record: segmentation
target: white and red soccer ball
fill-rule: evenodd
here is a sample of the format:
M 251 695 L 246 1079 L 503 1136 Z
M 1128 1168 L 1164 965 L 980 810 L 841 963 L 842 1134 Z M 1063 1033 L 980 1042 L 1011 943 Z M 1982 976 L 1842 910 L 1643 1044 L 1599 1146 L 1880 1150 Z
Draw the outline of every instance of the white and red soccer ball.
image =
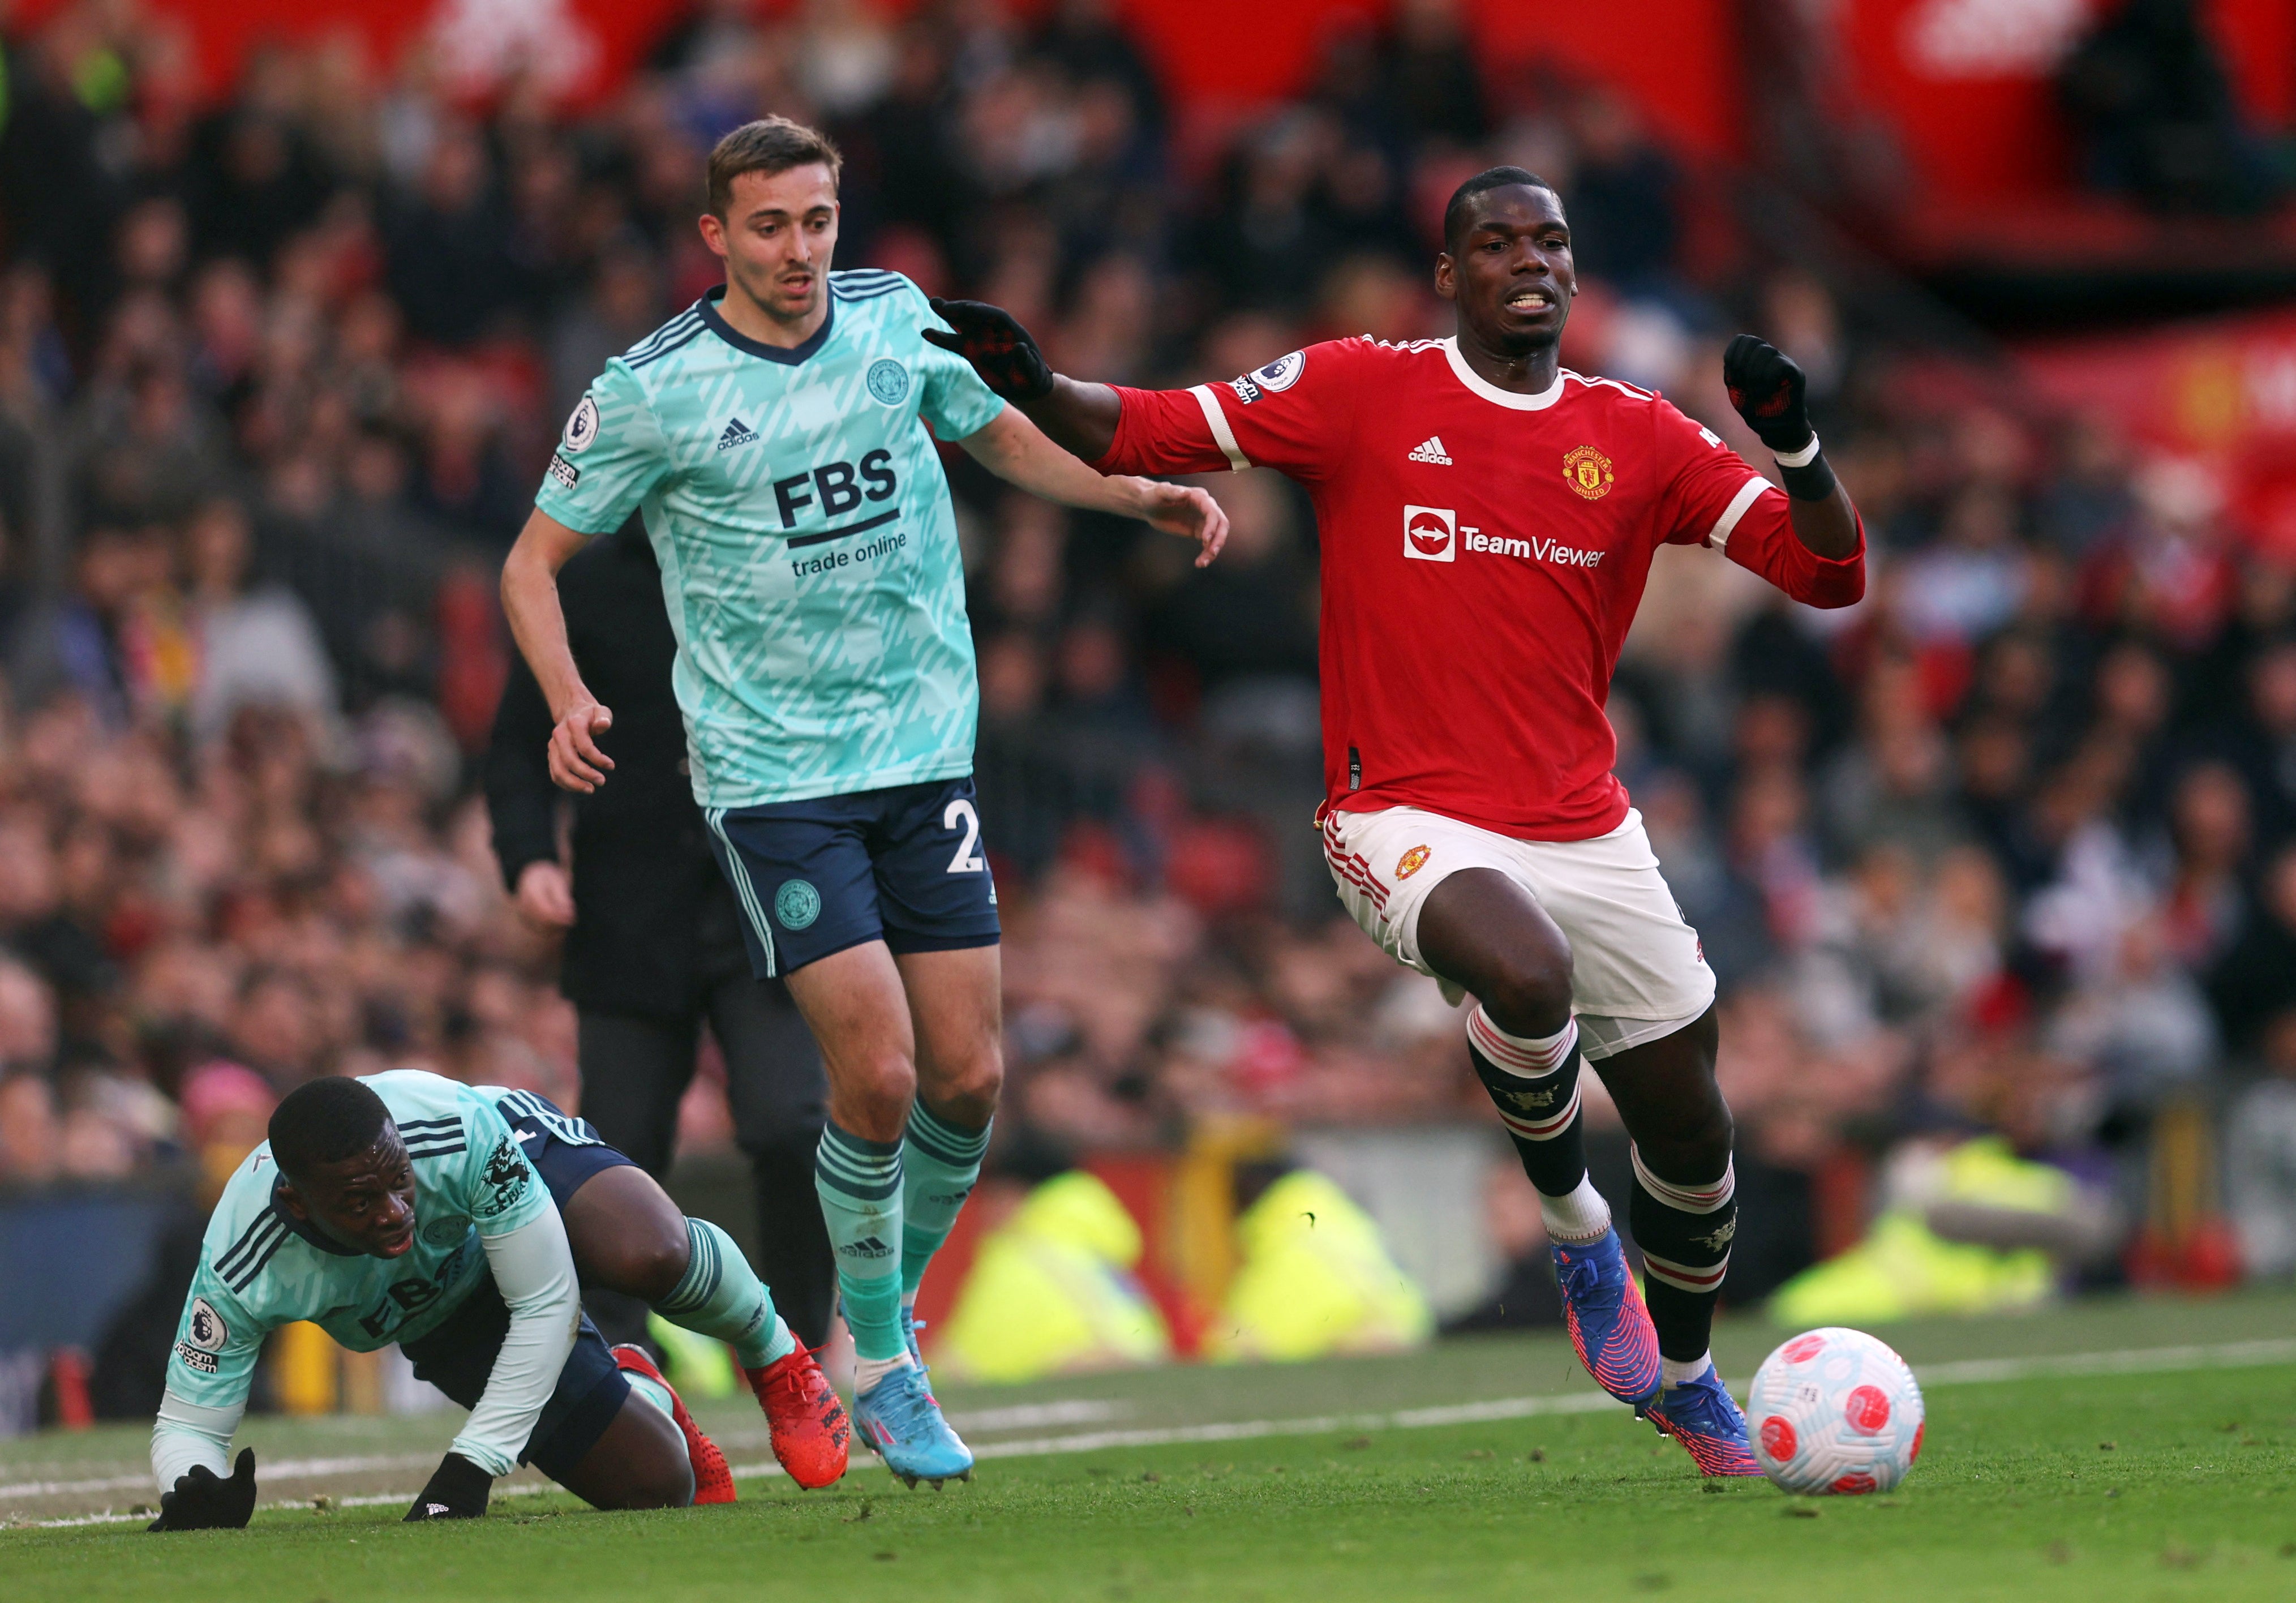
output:
M 1899 1483 L 1920 1453 L 1924 1425 L 1923 1400 L 1912 1371 L 1891 1348 L 1869 1335 L 1849 1328 L 1825 1328 L 1796 1336 L 1779 1346 L 1761 1365 L 1748 1393 L 1745 1409 L 1754 1454 L 1769 1479 L 1785 1492 L 1804 1494 L 1863 1494 L 1891 1490 Z

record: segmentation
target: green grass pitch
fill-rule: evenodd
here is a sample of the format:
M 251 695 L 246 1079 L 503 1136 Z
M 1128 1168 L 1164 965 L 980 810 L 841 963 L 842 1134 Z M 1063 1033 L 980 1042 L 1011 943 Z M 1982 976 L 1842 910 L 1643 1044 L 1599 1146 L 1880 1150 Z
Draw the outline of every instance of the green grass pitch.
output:
M 163 1598 L 233 1603 L 472 1599 L 1224 1599 L 1708 1598 L 1777 1599 L 2296 1599 L 2296 1296 L 2273 1292 L 2206 1302 L 2121 1300 L 2019 1319 L 1903 1326 L 1884 1332 L 1927 1377 L 1929 1432 L 1923 1462 L 1893 1496 L 1792 1500 L 1761 1482 L 1702 1485 L 1682 1451 L 1593 1396 L 1560 1337 L 1471 1340 L 1404 1358 L 1078 1377 L 1020 1389 L 940 1388 L 984 1459 L 972 1484 L 908 1492 L 867 1459 L 831 1492 L 802 1495 L 779 1476 L 744 1479 L 736 1507 L 644 1515 L 600 1515 L 556 1492 L 500 1496 L 482 1524 L 406 1527 L 398 1517 L 453 1430 L 454 1414 L 395 1420 L 257 1420 L 243 1434 L 266 1463 L 266 1505 L 250 1531 L 149 1538 L 135 1522 L 40 1525 L 142 1501 L 143 1431 L 129 1427 L 0 1443 L 0 1574 L 8 1601 Z M 699 1411 L 740 1466 L 768 1458 L 755 1410 L 718 1402 Z M 1737 1387 L 1781 1333 L 1745 1320 L 1725 1326 L 1718 1352 Z

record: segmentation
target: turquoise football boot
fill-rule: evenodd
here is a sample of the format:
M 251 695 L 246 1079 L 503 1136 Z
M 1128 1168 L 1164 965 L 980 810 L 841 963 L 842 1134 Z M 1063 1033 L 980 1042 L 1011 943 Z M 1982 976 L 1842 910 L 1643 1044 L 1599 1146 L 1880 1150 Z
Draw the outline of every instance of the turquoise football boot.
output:
M 856 1434 L 883 1459 L 890 1471 L 913 1489 L 920 1480 L 930 1480 L 937 1488 L 948 1479 L 970 1480 L 974 1456 L 947 1423 L 927 1387 L 924 1373 L 913 1363 L 891 1371 L 856 1400 L 851 1415 Z

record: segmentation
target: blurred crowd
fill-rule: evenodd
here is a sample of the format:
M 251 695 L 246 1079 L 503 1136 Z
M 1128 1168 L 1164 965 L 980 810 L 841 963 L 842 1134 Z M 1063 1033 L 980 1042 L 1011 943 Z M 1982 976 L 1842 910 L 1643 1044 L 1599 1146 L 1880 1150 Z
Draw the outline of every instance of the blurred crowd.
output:
M 434 49 L 372 63 L 346 38 L 257 48 L 227 102 L 200 100 L 183 38 L 134 0 L 82 0 L 9 50 L 0 177 L 0 642 L 9 686 L 0 778 L 0 1181 L 117 1175 L 209 1142 L 303 1076 L 414 1061 L 572 1100 L 570 1015 L 552 991 L 554 949 L 504 900 L 470 783 L 508 647 L 490 593 L 559 420 L 599 367 L 718 278 L 694 232 L 702 154 L 724 129 L 767 110 L 824 123 L 847 152 L 841 264 L 874 264 L 1011 308 L 1074 374 L 1155 384 L 1228 376 L 1316 338 L 1447 333 L 1428 280 L 1441 201 L 1460 177 L 1497 160 L 1541 171 L 1565 196 L 1584 283 L 1565 361 L 1657 388 L 1763 463 L 1719 390 L 1720 341 L 1751 326 L 1803 364 L 1830 454 L 1866 513 L 1874 577 L 1862 606 L 1824 617 L 1789 607 L 1711 552 L 1662 552 L 1611 703 L 1624 776 L 1723 985 L 1723 1072 L 1751 1166 L 1766 1168 L 1799 1237 L 1774 1253 L 1781 1277 L 1825 1243 L 1815 1213 L 1900 1144 L 1992 1130 L 2068 1166 L 2136 1226 L 2160 1200 L 2151 1131 L 2176 1109 L 2228 1118 L 2232 1198 L 2296 1191 L 2296 575 L 2254 555 L 2204 466 L 2147 458 L 2100 418 L 2040 415 L 1986 374 L 1912 382 L 1890 328 L 1749 240 L 1617 95 L 1558 76 L 1481 77 L 1450 0 L 1403 0 L 1387 26 L 1336 28 L 1299 97 L 1237 123 L 1177 109 L 1103 0 L 1062 0 L 1030 26 L 955 0 L 888 21 L 863 0 L 705 0 L 610 99 L 570 111 L 535 72 L 474 86 Z M 1069 1147 L 1158 1145 L 1218 1113 L 1382 1123 L 1486 1116 L 1449 1008 L 1337 917 L 1307 823 L 1316 797 L 1314 530 L 1299 495 L 1267 473 L 1219 481 L 1235 530 L 1222 562 L 1198 576 L 1183 545 L 1004 494 L 953 459 L 981 662 L 983 805 L 1005 893 L 1013 1123 Z M 2296 1230 L 2247 1232 L 2255 1268 L 2296 1268 Z

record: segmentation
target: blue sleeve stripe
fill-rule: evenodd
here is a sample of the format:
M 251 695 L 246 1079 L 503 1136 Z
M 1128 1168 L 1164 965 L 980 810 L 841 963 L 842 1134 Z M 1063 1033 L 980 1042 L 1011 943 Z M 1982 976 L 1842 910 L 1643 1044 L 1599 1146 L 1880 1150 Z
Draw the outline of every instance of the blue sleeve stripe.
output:
M 706 325 L 697 320 L 694 325 L 674 341 L 660 347 L 643 357 L 628 358 L 627 364 L 633 371 L 660 359 L 683 348 L 706 331 Z
M 635 360 L 667 339 L 674 336 L 700 321 L 698 309 L 689 308 L 629 349 L 625 354 L 625 360 Z
M 832 292 L 838 300 L 851 303 L 864 301 L 898 293 L 904 286 L 898 284 L 890 284 L 878 287 L 864 286 L 857 290 L 840 284 L 832 284 Z
M 228 1276 L 238 1263 L 260 1245 L 260 1238 L 266 1234 L 283 1231 L 286 1226 L 277 1214 L 267 1210 L 214 1262 L 215 1272 L 220 1277 Z
M 697 316 L 674 322 L 623 354 L 624 362 L 636 362 L 652 354 L 670 341 L 690 331 L 701 322 Z
M 512 1090 L 497 1104 L 498 1110 L 506 1112 L 513 1107 L 519 1110 L 521 1116 L 562 1119 L 566 1117 L 562 1109 L 537 1093 L 523 1090 Z
M 408 1155 L 411 1162 L 459 1155 L 467 1151 L 467 1146 L 458 1141 L 449 1146 L 427 1147 L 420 1149 L 409 1148 Z
M 458 1117 L 450 1116 L 441 1118 L 414 1121 L 394 1121 L 398 1129 L 404 1134 L 409 1131 L 427 1130 L 443 1127 L 459 1129 L 461 1121 Z
M 281 1228 L 254 1256 L 225 1278 L 226 1286 L 234 1293 L 243 1292 L 261 1272 L 288 1238 L 288 1233 L 283 1222 Z

